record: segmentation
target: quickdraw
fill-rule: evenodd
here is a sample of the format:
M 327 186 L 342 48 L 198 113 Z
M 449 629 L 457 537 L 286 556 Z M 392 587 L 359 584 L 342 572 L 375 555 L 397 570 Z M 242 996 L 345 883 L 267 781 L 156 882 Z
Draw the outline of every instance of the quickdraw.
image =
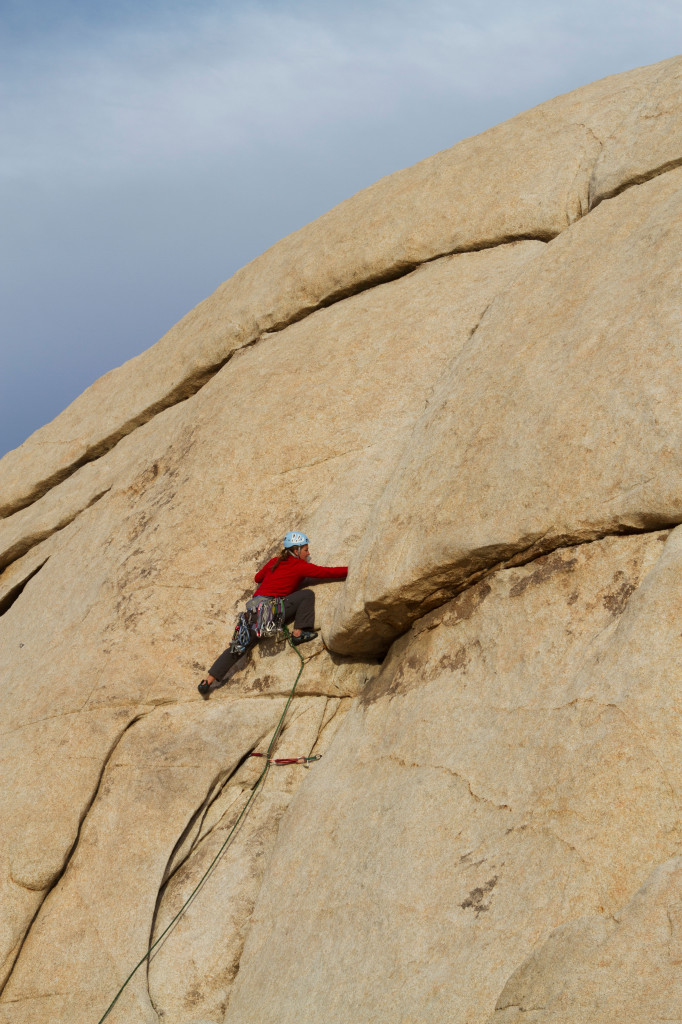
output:
M 268 758 L 268 764 L 280 766 L 284 765 L 303 764 L 308 764 L 316 761 L 320 759 L 322 755 L 303 756 L 296 758 L 269 758 L 267 753 L 255 752 L 251 752 L 250 756 Z
M 248 607 L 251 602 L 247 602 L 247 609 L 239 614 L 229 650 L 234 654 L 242 655 L 254 641 L 262 639 L 283 638 L 283 631 L 285 615 L 283 599 L 278 598 L 260 600 L 257 607 Z
M 247 650 L 251 642 L 251 634 L 250 625 L 248 619 L 248 613 L 243 612 L 239 615 L 230 646 L 231 653 L 242 654 Z
M 258 607 L 256 613 L 255 632 L 258 638 L 271 638 L 281 633 L 285 618 L 284 603 L 281 598 L 273 598 L 273 599 L 261 602 Z

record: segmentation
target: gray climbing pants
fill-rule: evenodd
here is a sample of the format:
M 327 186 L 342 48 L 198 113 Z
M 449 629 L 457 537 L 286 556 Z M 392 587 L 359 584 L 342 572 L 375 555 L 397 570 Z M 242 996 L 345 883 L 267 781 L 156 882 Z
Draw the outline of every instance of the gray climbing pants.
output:
M 283 599 L 285 616 L 285 622 L 294 622 L 294 627 L 303 630 L 314 630 L 315 594 L 310 588 L 297 591 Z M 222 680 L 229 670 L 259 641 L 255 638 L 243 654 L 239 655 L 232 653 L 228 647 L 216 660 L 209 670 L 209 674 L 217 680 Z

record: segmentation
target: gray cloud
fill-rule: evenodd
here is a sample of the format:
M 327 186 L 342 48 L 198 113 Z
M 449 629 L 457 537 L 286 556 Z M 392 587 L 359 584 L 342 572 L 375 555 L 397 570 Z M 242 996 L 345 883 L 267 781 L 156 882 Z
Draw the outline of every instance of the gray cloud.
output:
M 347 125 L 389 114 L 417 92 L 424 102 L 430 95 L 458 97 L 460 102 L 493 100 L 559 81 L 593 53 L 601 54 L 604 73 L 611 71 L 609 52 L 624 48 L 619 34 L 644 30 L 648 38 L 667 47 L 673 29 L 680 33 L 682 14 L 677 3 L 501 3 L 473 4 L 423 0 L 419 3 L 396 2 L 327 10 L 316 4 L 187 7 L 185 14 L 142 24 L 48 36 L 13 57 L 0 122 L 4 145 L 0 168 L 4 176 L 42 176 L 48 160 L 52 175 L 67 176 L 94 173 L 106 180 L 162 167 L 169 161 L 191 163 L 195 158 L 238 157 L 242 149 L 263 143 L 294 146 L 330 118 Z

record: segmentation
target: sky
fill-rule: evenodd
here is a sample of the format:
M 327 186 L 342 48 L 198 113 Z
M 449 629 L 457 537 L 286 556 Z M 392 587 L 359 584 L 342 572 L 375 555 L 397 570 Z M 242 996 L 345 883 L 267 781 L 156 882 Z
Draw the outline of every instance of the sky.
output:
M 240 267 L 280 239 L 372 182 L 552 97 L 602 77 L 682 53 L 682 3 L 677 0 L 353 0 L 324 4 L 310 0 L 0 0 L 0 456 L 52 418 L 100 375 L 150 346 L 173 324 Z

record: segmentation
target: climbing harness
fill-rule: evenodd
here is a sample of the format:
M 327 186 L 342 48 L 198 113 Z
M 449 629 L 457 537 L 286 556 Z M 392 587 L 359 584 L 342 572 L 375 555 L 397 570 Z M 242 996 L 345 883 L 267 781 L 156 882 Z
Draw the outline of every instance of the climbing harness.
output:
M 299 659 L 300 665 L 296 678 L 265 754 L 250 755 L 266 757 L 263 770 L 253 786 L 252 791 L 227 837 L 190 895 L 163 931 L 135 966 L 123 983 L 97 1024 L 103 1024 L 128 984 L 138 970 L 149 958 L 154 950 L 161 942 L 189 906 L 213 870 L 245 815 L 257 792 L 264 782 L 272 764 L 307 763 L 320 759 L 321 754 L 305 758 L 289 759 L 285 758 L 275 759 L 272 755 L 283 728 L 284 722 L 298 683 L 305 666 L 305 662 L 297 647 L 293 645 L 291 636 L 286 626 L 282 623 L 282 634 Z
M 229 649 L 231 653 L 241 656 L 255 640 L 266 639 L 283 638 L 285 613 L 284 602 L 282 598 L 254 598 L 247 601 L 246 610 L 239 614 Z

